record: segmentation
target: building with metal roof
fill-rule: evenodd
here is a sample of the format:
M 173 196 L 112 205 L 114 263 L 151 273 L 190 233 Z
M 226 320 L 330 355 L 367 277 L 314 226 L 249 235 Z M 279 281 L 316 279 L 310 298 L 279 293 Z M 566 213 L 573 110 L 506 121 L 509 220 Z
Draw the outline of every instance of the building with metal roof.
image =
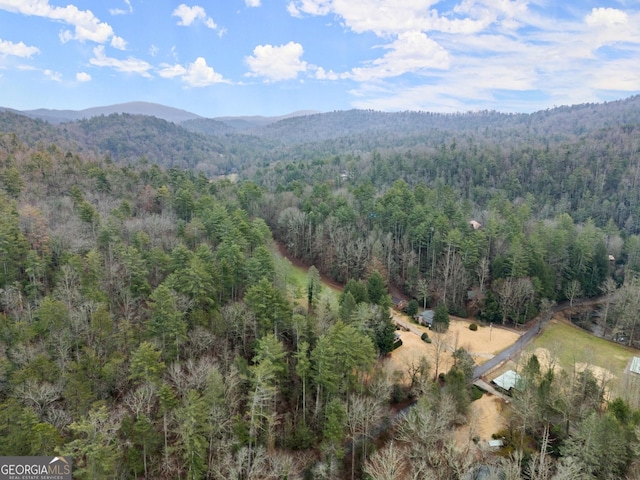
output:
M 630 369 L 631 372 L 635 373 L 640 375 L 640 357 L 634 356 L 631 362 Z
M 508 392 L 512 389 L 517 387 L 518 383 L 522 380 L 522 377 L 513 370 L 508 370 L 503 374 L 491 381 L 495 384 L 495 385 Z

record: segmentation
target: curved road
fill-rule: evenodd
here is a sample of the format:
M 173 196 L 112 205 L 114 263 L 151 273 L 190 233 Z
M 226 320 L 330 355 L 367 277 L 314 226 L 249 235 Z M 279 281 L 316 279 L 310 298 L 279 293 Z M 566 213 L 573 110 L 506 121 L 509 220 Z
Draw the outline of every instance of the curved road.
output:
M 521 350 L 526 345 L 541 331 L 541 325 L 540 324 L 531 328 L 521 335 L 515 343 L 506 349 L 500 352 L 490 359 L 482 364 L 474 367 L 473 376 L 473 380 L 476 380 L 494 368 L 506 361 Z
M 545 325 L 557 313 L 568 308 L 589 305 L 594 305 L 603 302 L 603 298 L 576 300 L 571 304 L 568 302 L 564 302 L 551 308 L 551 312 L 547 319 L 541 319 L 537 317 L 529 323 L 531 325 L 527 331 L 511 346 L 499 353 L 489 360 L 481 365 L 475 366 L 473 374 L 473 381 L 484 375 L 491 370 L 507 360 L 524 348 L 535 336 L 541 332 Z
M 500 352 L 490 359 L 482 364 L 474 367 L 473 378 L 474 381 L 478 379 L 522 350 L 538 334 L 542 331 L 546 323 L 557 313 L 568 308 L 594 304 L 602 303 L 603 298 L 592 299 L 576 300 L 571 304 L 567 301 L 553 307 L 547 319 L 541 319 L 538 317 L 529 322 L 530 327 L 520 337 L 515 343 L 506 349 Z M 415 326 L 396 315 L 392 316 L 396 323 L 406 330 L 420 336 L 423 332 Z
M 513 355 L 520 351 L 535 336 L 537 332 L 541 330 L 541 325 L 537 324 L 538 326 L 531 328 L 520 336 L 518 340 L 512 345 L 506 349 L 500 352 L 481 365 L 474 367 L 473 380 L 476 380 L 494 368 L 507 360 Z M 420 337 L 422 333 L 420 329 L 405 320 L 398 315 L 394 315 L 393 318 L 396 324 L 405 330 L 410 332 Z

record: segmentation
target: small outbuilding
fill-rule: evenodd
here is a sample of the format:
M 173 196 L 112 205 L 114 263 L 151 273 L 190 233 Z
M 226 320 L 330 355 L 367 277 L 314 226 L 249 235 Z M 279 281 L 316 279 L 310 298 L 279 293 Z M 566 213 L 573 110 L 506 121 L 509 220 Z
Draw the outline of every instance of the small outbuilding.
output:
M 517 388 L 518 384 L 522 381 L 522 377 L 513 370 L 508 370 L 503 374 L 493 380 L 492 379 L 492 383 L 506 392 L 510 392 L 512 389 Z
M 416 316 L 415 319 L 418 323 L 425 326 L 432 329 L 434 317 L 434 311 L 432 310 L 426 310 Z
M 631 372 L 640 375 L 640 357 L 636 356 L 634 356 L 631 362 L 630 368 L 629 368 Z
M 503 447 L 504 443 L 503 439 L 490 439 L 492 440 L 488 440 L 488 446 L 493 450 L 497 450 Z

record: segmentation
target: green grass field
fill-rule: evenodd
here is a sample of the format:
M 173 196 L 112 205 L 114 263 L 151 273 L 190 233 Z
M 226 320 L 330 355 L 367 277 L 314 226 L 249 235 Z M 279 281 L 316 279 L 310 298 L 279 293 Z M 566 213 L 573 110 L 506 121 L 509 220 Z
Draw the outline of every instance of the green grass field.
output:
M 621 396 L 640 409 L 640 383 L 634 374 L 625 373 L 628 364 L 634 356 L 640 356 L 640 351 L 596 337 L 581 329 L 565 321 L 559 321 L 555 320 L 547 325 L 541 335 L 537 337 L 523 351 L 523 356 L 514 358 L 506 362 L 491 372 L 490 379 L 495 378 L 507 371 L 521 368 L 528 355 L 535 352 L 538 356 L 544 368 L 545 354 L 539 350 L 546 350 L 555 368 L 570 373 L 577 367 L 580 371 L 585 365 L 593 367 L 592 372 L 599 378 L 600 373 L 608 372 L 607 386 L 610 393 L 610 398 Z
M 546 326 L 542 334 L 534 340 L 530 349 L 542 348 L 548 350 L 562 369 L 570 371 L 576 363 L 584 363 L 602 368 L 607 370 L 620 380 L 623 376 L 626 366 L 633 356 L 639 355 L 639 351 L 594 336 L 583 330 L 568 323 L 554 321 Z
M 296 267 L 292 266 L 290 271 L 290 275 L 288 280 L 288 284 L 301 295 L 303 295 L 307 284 L 307 272 L 301 267 Z
M 276 262 L 277 263 L 276 268 L 285 277 L 288 291 L 292 298 L 298 301 L 306 301 L 307 275 L 307 268 L 300 266 L 294 265 L 287 259 L 285 257 L 279 256 Z M 323 293 L 327 291 L 331 292 L 337 296 L 340 294 L 340 290 L 335 286 L 330 284 L 322 279 Z

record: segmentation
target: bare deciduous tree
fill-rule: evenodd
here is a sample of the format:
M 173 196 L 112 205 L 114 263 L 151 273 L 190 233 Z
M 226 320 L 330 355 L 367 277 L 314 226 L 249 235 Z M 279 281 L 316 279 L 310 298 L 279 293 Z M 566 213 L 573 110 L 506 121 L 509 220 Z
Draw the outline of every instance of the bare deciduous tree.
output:
M 376 480 L 401 480 L 405 478 L 409 469 L 405 462 L 405 458 L 401 448 L 393 442 L 377 452 L 366 461 L 364 465 L 364 473 Z
M 576 298 L 582 294 L 582 288 L 578 280 L 572 280 L 565 289 L 565 294 L 569 300 L 571 306 L 573 306 L 573 302 Z
M 350 395 L 347 404 L 347 426 L 352 444 L 351 453 L 351 476 L 352 480 L 355 478 L 355 458 L 356 449 L 359 444 L 362 446 L 362 462 L 366 461 L 366 444 L 369 439 L 372 429 L 380 423 L 382 410 L 380 405 L 375 398 L 368 396 L 354 395 Z
M 133 412 L 136 417 L 142 414 L 149 416 L 152 408 L 156 400 L 157 388 L 153 383 L 145 382 L 136 389 L 127 394 L 124 399 L 124 404 Z
M 513 320 L 518 321 L 523 313 L 526 315 L 526 308 L 532 299 L 535 292 L 532 282 L 529 278 L 517 278 L 509 277 L 495 282 L 494 290 L 498 298 L 502 314 L 502 323 L 505 324 L 509 316 L 513 315 Z
M 36 412 L 41 417 L 44 415 L 45 409 L 51 404 L 60 398 L 62 389 L 61 385 L 40 381 L 29 378 L 23 383 L 16 387 L 15 394 L 27 404 L 32 406 Z
M 411 361 L 406 364 L 405 371 L 409 379 L 409 391 L 410 395 L 418 397 L 427 391 L 428 387 L 427 386 L 430 380 L 429 377 L 430 366 L 429 362 L 425 356 L 422 356 L 418 359 L 412 358 Z
M 606 334 L 608 323 L 608 317 L 612 302 L 613 302 L 615 293 L 617 289 L 617 285 L 614 279 L 609 276 L 600 289 L 604 297 L 602 317 L 601 320 L 601 324 L 603 328 L 602 336 L 606 338 Z
M 428 281 L 424 278 L 420 278 L 417 283 L 416 290 L 419 296 L 422 300 L 422 305 L 423 311 L 426 307 L 427 301 L 429 297 L 429 285 Z
M 480 261 L 476 270 L 476 273 L 478 277 L 479 286 L 479 290 L 481 294 L 483 293 L 485 284 L 489 277 L 490 271 L 490 263 L 488 257 L 483 257 Z
M 443 354 L 449 349 L 451 348 L 451 335 L 447 332 L 440 332 L 436 330 L 433 330 L 431 336 L 432 343 L 434 347 L 434 379 L 437 379 L 439 373 L 439 369 Z

